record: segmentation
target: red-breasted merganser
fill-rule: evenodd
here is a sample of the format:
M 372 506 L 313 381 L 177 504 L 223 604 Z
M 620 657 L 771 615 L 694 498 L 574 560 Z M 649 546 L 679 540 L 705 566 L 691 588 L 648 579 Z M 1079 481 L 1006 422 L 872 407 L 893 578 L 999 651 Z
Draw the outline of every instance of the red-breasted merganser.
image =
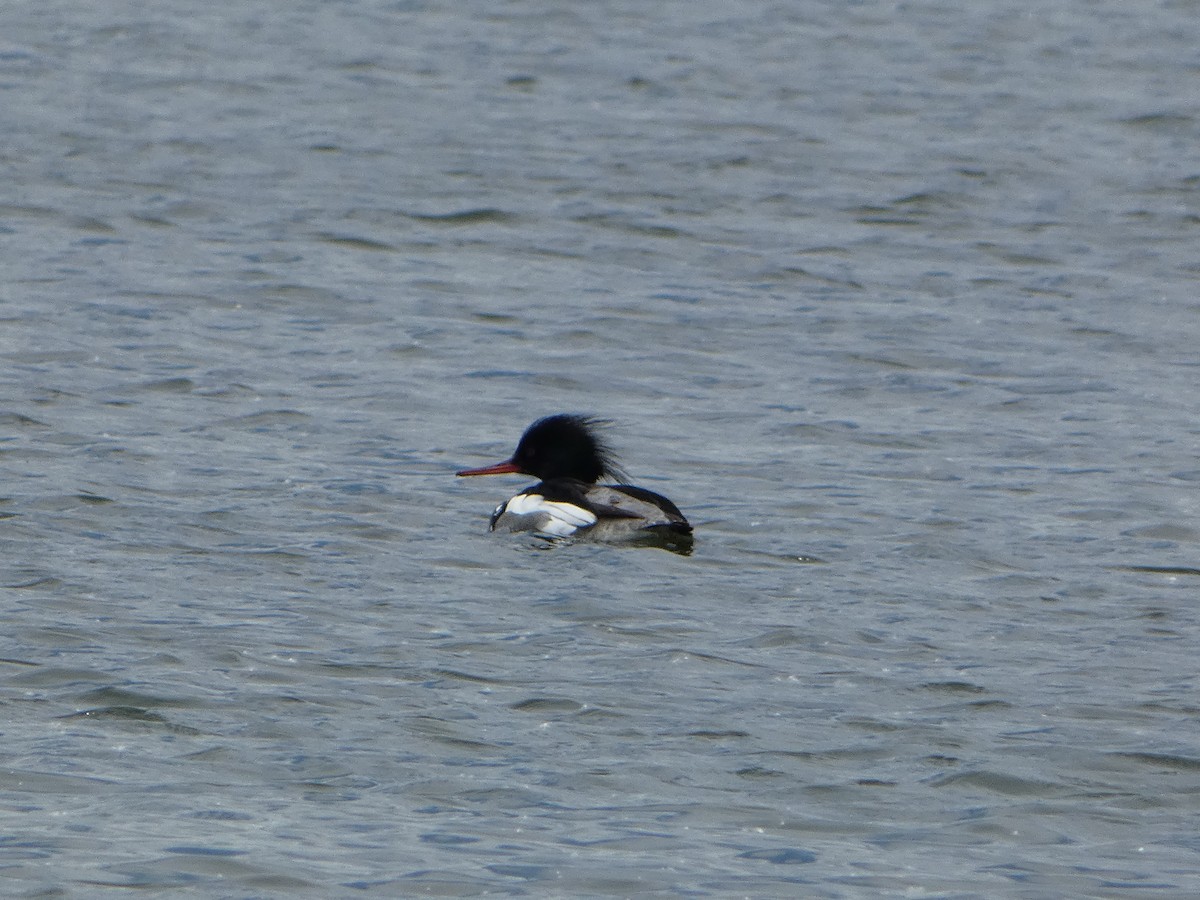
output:
M 458 476 L 516 473 L 531 475 L 542 480 L 498 506 L 491 516 L 490 530 L 531 531 L 558 537 L 573 535 L 610 539 L 651 533 L 673 540 L 689 540 L 693 528 L 672 501 L 650 490 L 624 484 L 601 485 L 596 483 L 603 477 L 624 478 L 611 450 L 596 431 L 602 421 L 582 415 L 558 414 L 537 420 L 524 432 L 511 459 L 491 466 L 457 472 Z

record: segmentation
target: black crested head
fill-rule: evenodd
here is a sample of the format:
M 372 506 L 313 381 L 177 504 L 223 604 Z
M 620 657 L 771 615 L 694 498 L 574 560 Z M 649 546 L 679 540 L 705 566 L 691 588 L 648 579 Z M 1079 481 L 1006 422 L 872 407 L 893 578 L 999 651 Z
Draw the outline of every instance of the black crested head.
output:
M 603 477 L 623 477 L 613 453 L 597 432 L 607 421 L 587 416 L 572 414 L 558 414 L 536 420 L 522 436 L 511 460 L 524 472 L 545 480 L 566 477 L 593 484 Z

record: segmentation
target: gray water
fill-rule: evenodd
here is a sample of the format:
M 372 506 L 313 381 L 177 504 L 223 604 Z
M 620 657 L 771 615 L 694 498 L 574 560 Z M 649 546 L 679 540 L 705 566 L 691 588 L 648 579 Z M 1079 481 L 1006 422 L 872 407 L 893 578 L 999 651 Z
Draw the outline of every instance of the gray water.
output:
M 224 896 L 1187 897 L 1199 892 L 1200 381 L 1200 10 L 1194 2 L 727 3 L 162 2 L 8 4 L 0 15 L 0 123 L 3 127 L 0 434 L 3 621 L 0 647 L 0 894 L 13 897 Z M 693 554 L 487 534 L 489 511 L 526 481 L 453 478 L 454 470 L 503 459 L 532 418 L 559 410 L 602 414 L 634 482 L 672 497 L 698 527 Z

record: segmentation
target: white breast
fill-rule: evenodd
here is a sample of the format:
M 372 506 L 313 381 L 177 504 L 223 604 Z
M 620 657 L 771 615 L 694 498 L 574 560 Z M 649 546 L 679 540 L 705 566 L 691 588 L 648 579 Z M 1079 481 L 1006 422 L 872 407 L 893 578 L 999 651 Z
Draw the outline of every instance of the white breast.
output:
M 512 498 L 494 512 L 492 522 L 492 530 L 526 531 L 531 530 L 555 536 L 567 536 L 582 528 L 590 527 L 597 522 L 597 517 L 587 509 L 565 502 L 547 500 L 544 496 L 534 493 L 523 493 Z

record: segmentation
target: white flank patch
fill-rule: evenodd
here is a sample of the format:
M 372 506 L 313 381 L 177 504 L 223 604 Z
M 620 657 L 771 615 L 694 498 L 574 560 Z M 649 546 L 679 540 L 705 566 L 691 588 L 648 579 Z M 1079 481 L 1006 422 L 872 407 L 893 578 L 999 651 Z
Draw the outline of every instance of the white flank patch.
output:
M 523 517 L 530 517 L 530 529 L 539 531 L 556 536 L 566 536 L 574 533 L 577 529 L 594 525 L 598 518 L 588 510 L 569 503 L 548 500 L 540 494 L 521 494 L 511 499 L 506 505 L 505 514 Z

